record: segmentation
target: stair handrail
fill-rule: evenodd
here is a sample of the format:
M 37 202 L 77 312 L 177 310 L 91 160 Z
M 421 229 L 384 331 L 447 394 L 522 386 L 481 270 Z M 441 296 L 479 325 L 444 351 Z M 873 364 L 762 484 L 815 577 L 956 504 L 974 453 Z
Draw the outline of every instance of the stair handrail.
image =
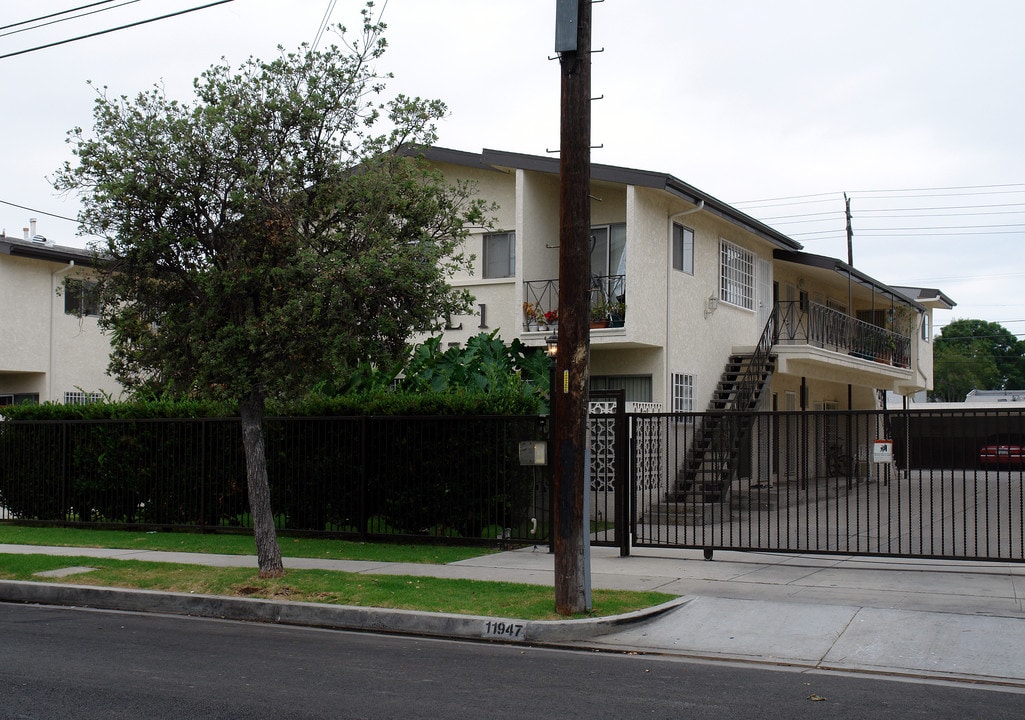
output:
M 713 453 L 713 462 L 719 472 L 728 472 L 732 464 L 729 459 L 723 460 L 722 455 L 724 450 L 731 453 L 745 428 L 742 419 L 736 415 L 738 411 L 750 410 L 749 406 L 764 381 L 764 375 L 767 369 L 772 347 L 778 343 L 779 311 L 778 306 L 774 306 L 749 361 L 737 377 L 732 398 L 725 398 L 726 404 L 711 422 L 711 426 L 703 428 L 709 443 L 708 449 Z
M 762 377 L 768 364 L 772 347 L 776 345 L 778 340 L 778 321 L 779 305 L 774 305 L 754 351 L 747 365 L 737 380 L 737 390 L 731 403 L 723 410 L 730 412 L 750 409 L 748 406 L 754 398 L 756 393 L 764 380 Z

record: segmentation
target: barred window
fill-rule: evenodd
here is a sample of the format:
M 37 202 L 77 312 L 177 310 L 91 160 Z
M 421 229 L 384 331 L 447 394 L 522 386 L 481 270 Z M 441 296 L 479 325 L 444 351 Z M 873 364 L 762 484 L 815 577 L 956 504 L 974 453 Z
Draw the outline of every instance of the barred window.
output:
M 690 413 L 694 411 L 694 376 L 690 374 L 676 373 L 672 373 L 672 411 L 675 413 Z
M 754 257 L 752 253 L 725 240 L 720 240 L 720 301 L 748 309 L 754 309 Z
M 96 392 L 72 391 L 64 393 L 64 404 L 69 405 L 84 405 L 103 401 L 103 397 L 102 393 Z

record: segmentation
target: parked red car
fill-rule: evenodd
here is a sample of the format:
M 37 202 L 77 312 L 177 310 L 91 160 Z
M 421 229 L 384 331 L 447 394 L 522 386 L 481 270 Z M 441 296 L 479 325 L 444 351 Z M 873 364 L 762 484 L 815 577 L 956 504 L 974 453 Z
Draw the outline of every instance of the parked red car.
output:
M 1018 467 L 1025 466 L 1025 444 L 1019 439 L 1003 438 L 992 438 L 988 444 L 981 447 L 979 451 L 979 464 L 987 467 L 1005 467 L 1014 466 Z

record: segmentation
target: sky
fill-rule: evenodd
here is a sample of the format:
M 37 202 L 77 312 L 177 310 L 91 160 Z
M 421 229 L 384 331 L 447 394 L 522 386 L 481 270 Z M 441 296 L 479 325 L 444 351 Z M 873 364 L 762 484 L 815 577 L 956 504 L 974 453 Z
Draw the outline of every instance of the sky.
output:
M 803 244 L 805 251 L 846 260 L 845 192 L 851 201 L 854 267 L 885 283 L 938 288 L 958 303 L 953 311 L 937 313 L 936 328 L 960 317 L 998 322 L 1025 338 L 1025 78 L 1025 3 L 1018 0 L 860 0 L 856 4 L 811 0 L 606 0 L 593 5 L 592 162 L 668 173 L 756 217 Z M 191 12 L 216 0 L 4 0 L 0 5 L 0 83 L 5 103 L 0 115 L 0 229 L 19 239 L 31 216 L 38 219 L 37 231 L 59 245 L 84 247 L 91 238 L 77 236 L 77 197 L 56 194 L 49 179 L 72 156 L 65 134 L 74 127 L 90 128 L 97 86 L 130 97 L 162 83 L 170 96 L 191 101 L 192 79 L 223 57 L 234 66 L 251 56 L 267 59 L 301 44 L 338 42 L 332 31 L 319 34 L 324 18 L 357 29 L 362 0 L 234 0 Z M 491 149 L 542 155 L 559 146 L 559 66 L 554 50 L 556 0 L 380 0 L 375 9 L 387 24 L 388 51 L 377 67 L 394 75 L 388 91 L 444 100 L 451 114 L 439 125 L 439 146 L 468 151 Z M 173 13 L 174 17 L 30 52 L 14 53 Z

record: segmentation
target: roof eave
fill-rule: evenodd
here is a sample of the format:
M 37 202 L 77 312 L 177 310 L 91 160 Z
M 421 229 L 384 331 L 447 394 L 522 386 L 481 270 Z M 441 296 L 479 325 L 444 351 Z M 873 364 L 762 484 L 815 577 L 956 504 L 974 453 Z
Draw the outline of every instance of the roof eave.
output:
M 591 180 L 646 187 L 667 192 L 696 206 L 704 202 L 703 209 L 758 236 L 776 246 L 791 250 L 801 250 L 803 245 L 720 200 L 669 174 L 601 164 L 591 163 Z M 546 157 L 485 148 L 481 153 L 473 153 L 432 146 L 420 149 L 421 154 L 427 159 L 439 162 L 498 170 L 512 168 L 557 175 L 561 169 L 558 157 Z

